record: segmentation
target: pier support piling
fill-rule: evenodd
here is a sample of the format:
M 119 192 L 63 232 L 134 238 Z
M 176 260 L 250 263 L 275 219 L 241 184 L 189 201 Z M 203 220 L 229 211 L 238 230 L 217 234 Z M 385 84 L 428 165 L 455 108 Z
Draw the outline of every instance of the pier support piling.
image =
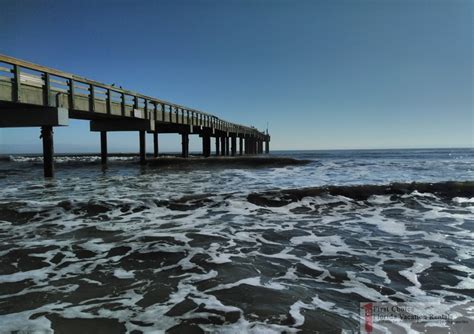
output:
M 270 143 L 269 140 L 266 140 L 265 143 L 265 153 L 268 154 L 269 154 L 270 149 L 269 146 Z
M 187 158 L 189 155 L 189 137 L 188 133 L 183 133 L 181 134 L 182 138 L 182 156 L 183 158 Z
M 239 155 L 242 156 L 243 154 L 243 137 L 239 137 Z
M 218 156 L 220 155 L 220 143 L 219 139 L 220 141 L 219 137 L 215 137 L 215 155 Z
M 237 142 L 236 137 L 235 135 L 231 137 L 231 155 L 234 156 L 236 155 L 237 147 L 236 148 Z
M 107 154 L 108 156 L 107 147 L 107 133 L 106 131 L 102 131 L 100 132 L 101 148 L 101 164 L 105 166 L 106 164 L 107 166 Z
M 221 139 L 221 155 L 224 156 L 226 155 L 227 148 L 226 147 L 226 137 L 222 136 Z
M 139 131 L 139 144 L 140 158 L 140 162 L 141 164 L 145 164 L 146 162 L 146 138 L 145 136 L 146 132 L 144 131 Z
M 226 156 L 229 156 L 230 154 L 230 140 L 228 139 L 231 139 L 227 136 L 225 137 L 226 145 Z
M 211 143 L 210 136 L 208 135 L 203 135 L 202 139 L 203 147 L 203 155 L 204 157 L 208 157 L 210 156 L 211 148 Z
M 154 152 L 154 158 L 157 158 L 159 153 L 159 148 L 158 143 L 159 145 L 158 138 L 158 132 L 153 132 L 153 136 Z
M 54 154 L 53 131 L 53 126 L 41 126 L 41 136 L 43 143 L 43 153 L 44 175 L 46 177 L 54 177 Z

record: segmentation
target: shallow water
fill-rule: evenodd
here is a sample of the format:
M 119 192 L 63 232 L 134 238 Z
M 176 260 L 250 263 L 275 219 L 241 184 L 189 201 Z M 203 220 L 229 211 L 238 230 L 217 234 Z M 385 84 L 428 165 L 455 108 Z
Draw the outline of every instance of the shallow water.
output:
M 290 188 L 331 185 L 387 184 L 393 182 L 430 182 L 474 180 L 474 153 L 472 149 L 452 150 L 325 151 L 277 152 L 273 154 L 313 160 L 309 165 L 278 168 L 225 169 L 216 167 L 196 170 L 141 167 L 127 157 L 113 159 L 108 170 L 102 171 L 96 158 L 64 157 L 58 159 L 56 179 L 43 180 L 40 158 L 14 157 L 0 162 L 0 326 L 2 330 L 53 330 L 70 332 L 102 328 L 107 332 L 166 330 L 178 332 L 207 331 L 233 332 L 359 331 L 359 303 L 369 301 L 420 302 L 445 308 L 463 307 L 473 298 L 472 236 L 474 225 L 474 197 L 443 198 L 429 193 L 390 194 L 359 201 L 347 197 L 326 195 L 309 197 L 277 207 L 262 206 L 251 203 L 246 197 L 251 193 Z

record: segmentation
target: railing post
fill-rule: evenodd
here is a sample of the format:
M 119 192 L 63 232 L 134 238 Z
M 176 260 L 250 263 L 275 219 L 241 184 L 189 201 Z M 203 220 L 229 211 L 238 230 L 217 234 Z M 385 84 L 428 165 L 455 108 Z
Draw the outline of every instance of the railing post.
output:
M 44 103 L 46 106 L 50 106 L 50 94 L 51 86 L 50 75 L 49 73 L 45 73 L 44 78 Z
M 138 109 L 138 103 L 139 105 L 138 100 L 138 96 L 135 95 L 133 98 L 134 98 L 134 109 Z
M 148 110 L 148 101 L 145 97 L 144 102 L 144 115 L 145 117 L 143 118 L 148 119 L 149 119 Z
M 95 90 L 93 84 L 89 85 L 89 95 L 90 97 L 89 102 L 89 108 L 91 112 L 95 112 Z
M 125 95 L 122 91 L 121 96 L 121 112 L 122 116 L 125 116 L 126 112 L 126 104 Z
M 18 65 L 13 65 L 14 85 L 14 102 L 21 102 L 21 77 L 20 70 Z
M 69 109 L 75 109 L 75 97 L 74 99 L 75 92 L 74 81 L 73 79 L 69 79 Z
M 107 114 L 111 114 L 112 110 L 111 99 L 111 90 L 109 89 L 107 89 Z

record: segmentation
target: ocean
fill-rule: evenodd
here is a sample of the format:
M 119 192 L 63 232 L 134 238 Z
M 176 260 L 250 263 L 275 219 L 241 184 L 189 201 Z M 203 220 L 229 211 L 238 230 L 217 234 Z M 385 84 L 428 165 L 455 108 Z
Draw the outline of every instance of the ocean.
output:
M 111 158 L 108 169 L 102 170 L 98 157 L 72 155 L 57 157 L 55 179 L 43 179 L 41 157 L 10 155 L 0 160 L 0 332 L 18 331 L 72 333 L 150 333 L 195 333 L 208 332 L 231 333 L 327 333 L 370 331 L 361 312 L 361 303 L 419 304 L 433 314 L 448 314 L 466 321 L 455 324 L 444 322 L 422 324 L 399 322 L 389 327 L 373 320 L 373 329 L 397 332 L 421 331 L 429 326 L 442 332 L 472 332 L 472 312 L 473 287 L 474 171 L 474 149 L 404 150 L 281 151 L 271 155 L 311 160 L 305 165 L 281 167 L 235 168 L 212 166 L 165 168 L 138 165 L 135 157 L 122 156 Z

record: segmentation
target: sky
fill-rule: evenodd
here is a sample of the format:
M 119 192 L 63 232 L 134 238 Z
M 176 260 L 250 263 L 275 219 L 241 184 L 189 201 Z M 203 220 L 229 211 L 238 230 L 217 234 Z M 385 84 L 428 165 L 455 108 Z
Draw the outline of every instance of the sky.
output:
M 473 84 L 473 2 L 469 0 L 332 0 L 292 1 L 288 0 L 140 1 L 83 0 L 79 1 L 0 0 L 0 53 L 58 69 L 104 83 L 114 83 L 124 88 L 212 113 L 225 120 L 265 129 L 268 121 L 272 150 L 323 149 L 474 147 Z M 89 122 L 72 120 L 69 127 L 55 128 L 55 151 L 60 152 L 98 152 L 100 148 L 99 134 L 89 132 Z M 0 153 L 41 152 L 38 128 L 0 129 Z M 138 150 L 138 132 L 120 132 L 109 135 L 109 152 L 133 152 Z M 177 151 L 181 145 L 178 134 L 162 134 L 160 138 L 160 151 Z M 191 151 L 201 149 L 199 136 L 191 136 Z M 151 135 L 147 135 L 147 149 L 152 150 Z

